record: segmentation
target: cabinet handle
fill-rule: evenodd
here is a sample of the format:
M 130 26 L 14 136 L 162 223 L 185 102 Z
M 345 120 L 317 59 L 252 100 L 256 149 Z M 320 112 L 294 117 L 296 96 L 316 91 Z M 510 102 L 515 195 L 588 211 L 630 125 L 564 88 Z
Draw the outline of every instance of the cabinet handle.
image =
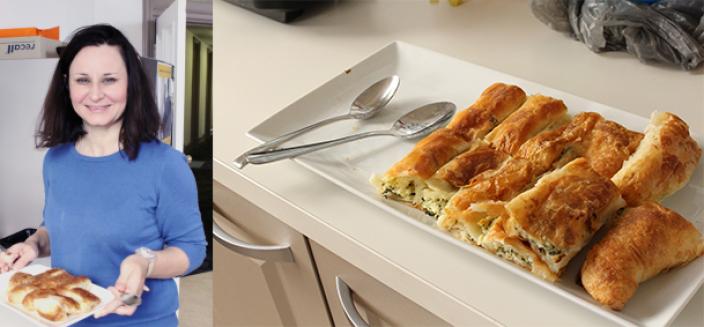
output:
M 367 327 L 369 326 L 366 321 L 363 320 L 356 309 L 353 302 L 352 297 L 351 291 L 349 287 L 340 276 L 336 276 L 335 279 L 336 283 L 336 287 L 338 298 L 348 321 L 355 327 Z
M 229 234 L 222 229 L 214 219 L 213 230 L 213 235 L 220 244 L 238 253 L 249 257 L 271 262 L 293 262 L 294 260 L 290 245 L 286 244 L 280 245 L 257 245 L 248 243 L 238 239 Z

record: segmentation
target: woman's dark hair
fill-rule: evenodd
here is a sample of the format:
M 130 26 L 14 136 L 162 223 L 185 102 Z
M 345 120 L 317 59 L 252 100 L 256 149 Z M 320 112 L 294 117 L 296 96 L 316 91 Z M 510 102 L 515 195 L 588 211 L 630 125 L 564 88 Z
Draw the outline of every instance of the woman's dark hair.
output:
M 74 59 L 81 49 L 87 46 L 109 45 L 118 47 L 127 70 L 127 100 L 126 107 L 122 115 L 122 124 L 119 137 L 120 144 L 130 160 L 137 159 L 141 143 L 156 140 L 160 122 L 158 110 L 151 89 L 150 83 L 144 71 L 137 53 L 135 49 L 121 32 L 113 26 L 105 24 L 98 24 L 84 27 L 76 31 L 69 42 L 61 53 L 60 58 L 53 75 L 44 102 L 35 141 L 37 148 L 54 146 L 71 142 L 75 142 L 86 133 L 83 128 L 83 122 L 73 109 L 70 98 L 68 79 L 69 68 Z

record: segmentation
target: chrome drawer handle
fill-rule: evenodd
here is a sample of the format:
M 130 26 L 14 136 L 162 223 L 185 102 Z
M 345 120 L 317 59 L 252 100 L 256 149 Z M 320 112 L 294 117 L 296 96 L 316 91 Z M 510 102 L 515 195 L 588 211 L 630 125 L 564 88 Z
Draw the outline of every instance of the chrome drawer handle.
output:
M 245 242 L 234 237 L 223 230 L 216 221 L 213 221 L 213 234 L 217 241 L 224 246 L 238 253 L 249 257 L 271 262 L 294 262 L 294 260 L 290 245 L 286 244 L 280 245 L 256 245 Z
M 340 276 L 335 276 L 337 295 L 343 310 L 349 322 L 355 327 L 368 327 L 367 322 L 362 319 L 355 307 L 352 300 L 351 291 L 348 285 L 344 282 Z

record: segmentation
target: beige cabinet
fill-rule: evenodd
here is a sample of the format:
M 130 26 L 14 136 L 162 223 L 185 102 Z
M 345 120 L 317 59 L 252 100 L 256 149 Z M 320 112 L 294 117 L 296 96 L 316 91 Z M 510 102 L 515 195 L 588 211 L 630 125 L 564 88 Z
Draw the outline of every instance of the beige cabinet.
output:
M 386 286 L 331 252 L 311 240 L 311 247 L 335 326 L 350 326 L 350 320 L 359 319 L 370 326 L 450 326 L 445 321 Z M 474 325 L 491 325 L 480 317 L 466 317 Z M 350 319 L 345 315 L 351 315 Z
M 331 325 L 324 297 L 320 288 L 316 272 L 306 238 L 215 181 L 213 193 L 214 211 L 214 235 L 217 240 L 214 245 L 215 266 L 214 271 L 214 326 L 327 326 Z

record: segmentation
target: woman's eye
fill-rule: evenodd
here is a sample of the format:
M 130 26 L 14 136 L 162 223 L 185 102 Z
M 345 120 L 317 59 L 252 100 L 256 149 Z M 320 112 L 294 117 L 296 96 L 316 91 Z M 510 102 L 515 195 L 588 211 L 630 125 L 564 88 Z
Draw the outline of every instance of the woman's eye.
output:
M 107 84 L 111 84 L 117 81 L 117 79 L 116 78 L 108 77 L 110 78 L 106 78 L 102 81 Z
M 75 80 L 77 81 L 76 82 L 80 84 L 86 84 L 90 81 L 86 78 L 79 78 Z

